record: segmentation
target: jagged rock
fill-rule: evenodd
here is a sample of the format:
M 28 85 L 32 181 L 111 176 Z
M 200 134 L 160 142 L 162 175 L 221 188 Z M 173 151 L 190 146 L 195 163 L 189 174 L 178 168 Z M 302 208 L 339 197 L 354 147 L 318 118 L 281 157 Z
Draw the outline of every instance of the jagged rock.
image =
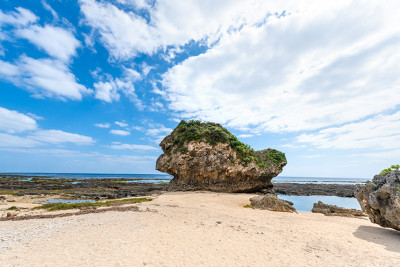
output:
M 326 204 L 320 201 L 317 202 L 319 203 L 314 203 L 313 205 L 312 212 L 315 213 L 323 213 L 324 215 L 331 216 L 355 217 L 359 217 L 366 216 L 366 214 L 360 210 L 352 209 L 345 208 L 336 206 L 337 205 L 332 205 Z
M 164 138 L 160 145 L 164 153 L 158 159 L 156 165 L 156 169 L 174 176 L 169 185 L 169 190 L 208 190 L 222 192 L 255 192 L 265 188 L 272 187 L 271 179 L 281 173 L 283 168 L 286 164 L 286 159 L 283 153 L 273 149 L 268 149 L 260 151 L 255 151 L 248 146 L 242 143 L 233 135 L 219 124 L 209 122 L 205 123 L 198 121 L 181 121 L 171 134 Z
M 400 231 L 400 171 L 394 171 L 383 175 L 375 175 L 372 181 L 362 185 L 357 186 L 355 195 L 363 211 L 367 213 L 372 222 L 384 227 L 389 227 Z
M 253 208 L 267 210 L 283 212 L 296 212 L 296 210 L 293 206 L 293 203 L 289 201 L 280 199 L 275 195 L 271 194 L 266 194 L 268 195 L 260 196 L 256 196 L 250 199 L 251 204 Z

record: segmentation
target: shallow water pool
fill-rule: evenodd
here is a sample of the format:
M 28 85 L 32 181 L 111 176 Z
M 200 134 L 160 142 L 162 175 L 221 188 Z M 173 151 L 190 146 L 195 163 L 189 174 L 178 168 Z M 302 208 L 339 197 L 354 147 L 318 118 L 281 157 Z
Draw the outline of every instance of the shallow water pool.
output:
M 326 204 L 335 205 L 340 207 L 356 209 L 361 210 L 360 206 L 356 198 L 351 198 L 332 196 L 296 196 L 282 195 L 278 195 L 279 198 L 290 201 L 294 203 L 294 208 L 299 212 L 311 212 L 314 203 L 321 201 Z

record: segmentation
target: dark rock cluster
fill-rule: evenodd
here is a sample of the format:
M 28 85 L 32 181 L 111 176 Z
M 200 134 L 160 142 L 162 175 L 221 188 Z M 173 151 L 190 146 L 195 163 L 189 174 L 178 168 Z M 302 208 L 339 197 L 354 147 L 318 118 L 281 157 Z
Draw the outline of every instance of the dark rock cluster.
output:
M 367 215 L 363 212 L 359 210 L 354 209 L 350 209 L 336 206 L 337 205 L 329 205 L 324 203 L 320 201 L 317 202 L 319 203 L 314 203 L 312 210 L 313 213 L 321 213 L 328 216 L 333 216 L 354 217 L 362 217 Z

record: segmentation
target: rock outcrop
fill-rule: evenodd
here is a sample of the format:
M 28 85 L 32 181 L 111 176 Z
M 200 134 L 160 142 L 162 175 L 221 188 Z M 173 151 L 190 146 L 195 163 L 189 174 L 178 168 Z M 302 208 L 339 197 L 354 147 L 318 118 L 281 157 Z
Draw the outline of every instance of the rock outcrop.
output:
M 263 196 L 256 196 L 250 199 L 251 204 L 252 208 L 258 209 L 275 211 L 282 212 L 296 212 L 296 210 L 293 206 L 292 202 L 280 199 L 275 195 L 271 194 L 267 194 Z
M 392 171 L 382 175 L 376 175 L 371 182 L 368 182 L 364 185 L 359 185 L 356 190 L 355 195 L 363 211 L 367 213 L 372 222 L 384 227 L 389 227 L 400 231 L 400 171 Z
M 170 190 L 208 190 L 220 192 L 255 192 L 263 189 L 272 187 L 271 179 L 281 173 L 283 168 L 287 163 L 284 153 L 271 149 L 256 151 L 241 142 L 233 135 L 219 124 L 207 122 L 193 121 L 181 121 L 171 134 L 164 138 L 160 145 L 164 152 L 158 159 L 156 165 L 156 169 L 174 176 L 169 185 Z
M 366 216 L 366 214 L 360 210 L 352 209 L 345 208 L 336 206 L 337 205 L 332 205 L 326 204 L 320 201 L 317 202 L 319 203 L 314 203 L 312 210 L 313 213 L 321 213 L 328 216 L 333 216 L 354 217 L 361 217 Z

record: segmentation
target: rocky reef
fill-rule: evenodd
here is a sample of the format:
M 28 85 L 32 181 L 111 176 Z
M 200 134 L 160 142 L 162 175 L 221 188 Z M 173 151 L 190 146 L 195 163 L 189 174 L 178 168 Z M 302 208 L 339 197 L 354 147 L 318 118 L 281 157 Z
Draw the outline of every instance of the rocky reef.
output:
M 336 206 L 337 205 L 332 205 L 326 204 L 320 201 L 317 202 L 319 203 L 314 203 L 312 210 L 313 213 L 321 213 L 328 216 L 332 216 L 353 217 L 362 217 L 367 215 L 363 212 L 359 210 L 354 209 L 350 209 Z
M 252 198 L 250 198 L 251 206 L 253 208 L 258 209 L 275 211 L 282 212 L 296 212 L 296 210 L 293 206 L 293 203 L 289 201 L 280 199 L 275 195 L 271 194 L 267 194 L 263 196 L 256 196 Z
M 354 193 L 357 185 L 349 184 L 315 184 L 307 183 L 309 184 L 291 183 L 273 183 L 273 190 L 269 190 L 270 193 L 279 194 L 289 195 L 306 196 L 316 195 L 323 196 L 329 196 L 350 197 L 354 197 Z
M 210 122 L 193 121 L 181 121 L 171 134 L 165 137 L 160 145 L 164 153 L 158 159 L 156 165 L 156 169 L 174 176 L 169 185 L 170 190 L 207 190 L 221 192 L 253 192 L 272 187 L 271 179 L 281 173 L 283 168 L 287 162 L 284 153 L 273 149 L 268 149 L 256 151 L 241 142 L 232 134 L 226 129 L 219 124 Z
M 389 227 L 400 231 L 400 171 L 396 170 L 383 172 L 381 175 L 375 175 L 372 181 L 368 182 L 364 185 L 357 186 L 355 195 L 363 211 L 367 213 L 372 222 L 384 227 Z

